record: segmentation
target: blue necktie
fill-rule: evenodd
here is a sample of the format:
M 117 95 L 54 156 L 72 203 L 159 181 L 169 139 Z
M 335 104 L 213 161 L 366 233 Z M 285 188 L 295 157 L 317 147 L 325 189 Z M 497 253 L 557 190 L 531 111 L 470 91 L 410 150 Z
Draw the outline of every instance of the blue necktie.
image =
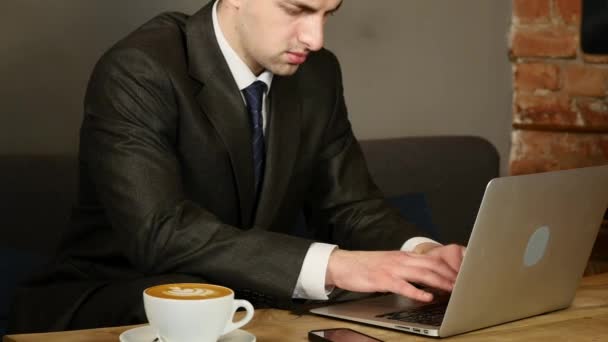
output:
M 252 134 L 252 147 L 253 155 L 255 194 L 255 204 L 258 201 L 264 176 L 265 156 L 265 145 L 263 129 L 263 121 L 262 112 L 263 96 L 266 89 L 266 84 L 261 81 L 256 81 L 243 90 L 243 91 L 247 104 L 247 108 L 251 118 Z

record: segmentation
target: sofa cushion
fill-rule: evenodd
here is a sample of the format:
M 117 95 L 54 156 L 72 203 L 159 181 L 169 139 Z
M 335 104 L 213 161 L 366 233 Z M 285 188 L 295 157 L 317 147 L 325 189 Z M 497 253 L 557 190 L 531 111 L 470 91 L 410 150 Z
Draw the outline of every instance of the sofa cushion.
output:
M 498 176 L 499 162 L 498 154 L 493 145 L 486 140 L 478 137 L 456 136 L 441 136 L 439 137 L 412 137 L 361 141 L 361 147 L 366 159 L 370 174 L 378 186 L 388 198 L 396 197 L 409 193 L 424 193 L 433 215 L 433 223 L 436 228 L 438 241 L 444 243 L 459 243 L 466 246 L 488 181 Z
M 428 234 L 428 236 L 434 239 L 438 239 L 437 229 L 433 223 L 431 211 L 425 194 L 421 193 L 411 193 L 393 197 L 387 198 L 387 202 L 398 210 L 401 216 L 409 222 L 414 224 L 422 232 Z
M 0 279 L 0 330 L 4 330 L 6 327 L 11 299 L 18 285 L 28 277 L 35 270 L 40 267 L 46 262 L 46 258 L 38 254 L 7 248 L 0 248 L 0 274 L 2 275 Z

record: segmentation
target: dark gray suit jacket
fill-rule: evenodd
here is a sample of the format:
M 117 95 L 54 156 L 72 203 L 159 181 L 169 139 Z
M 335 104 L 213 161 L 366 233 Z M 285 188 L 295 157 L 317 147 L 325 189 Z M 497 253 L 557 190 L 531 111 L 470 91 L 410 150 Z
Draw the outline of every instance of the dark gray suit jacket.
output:
M 164 14 L 152 20 L 120 42 L 102 57 L 94 70 L 85 99 L 85 111 L 80 140 L 80 197 L 71 224 L 63 240 L 57 262 L 47 273 L 32 281 L 23 297 L 54 297 L 55 317 L 67 317 L 96 289 L 109 282 L 171 273 L 196 275 L 210 282 L 265 295 L 275 305 L 284 306 L 289 303 L 305 255 L 312 241 L 327 241 L 346 249 L 398 249 L 406 239 L 419 234 L 384 203 L 382 195 L 370 178 L 359 146 L 351 130 L 344 101 L 339 65 L 334 55 L 326 50 L 313 53 L 292 77 L 275 76 L 269 95 L 269 121 L 267 127 L 267 158 L 264 182 L 259 205 L 255 208 L 250 124 L 241 94 L 219 49 L 213 30 L 210 4 L 191 17 L 179 14 Z M 300 211 L 305 214 L 312 240 L 290 235 Z

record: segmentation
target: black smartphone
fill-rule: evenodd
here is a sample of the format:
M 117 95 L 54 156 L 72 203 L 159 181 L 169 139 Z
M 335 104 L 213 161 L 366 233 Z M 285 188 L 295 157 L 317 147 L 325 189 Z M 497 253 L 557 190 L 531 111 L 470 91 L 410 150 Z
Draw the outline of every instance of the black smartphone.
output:
M 309 332 L 308 335 L 309 341 L 314 342 L 381 342 L 383 341 L 375 338 L 347 328 L 337 328 L 333 329 L 315 330 Z

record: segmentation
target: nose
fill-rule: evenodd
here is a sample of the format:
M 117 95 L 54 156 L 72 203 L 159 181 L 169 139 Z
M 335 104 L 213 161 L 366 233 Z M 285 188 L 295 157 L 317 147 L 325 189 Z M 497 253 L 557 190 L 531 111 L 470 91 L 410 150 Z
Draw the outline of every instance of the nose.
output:
M 307 18 L 302 24 L 300 29 L 299 38 L 300 42 L 304 44 L 308 50 L 312 51 L 316 51 L 322 48 L 324 43 L 324 29 L 325 19 L 322 15 L 318 16 L 314 15 Z

